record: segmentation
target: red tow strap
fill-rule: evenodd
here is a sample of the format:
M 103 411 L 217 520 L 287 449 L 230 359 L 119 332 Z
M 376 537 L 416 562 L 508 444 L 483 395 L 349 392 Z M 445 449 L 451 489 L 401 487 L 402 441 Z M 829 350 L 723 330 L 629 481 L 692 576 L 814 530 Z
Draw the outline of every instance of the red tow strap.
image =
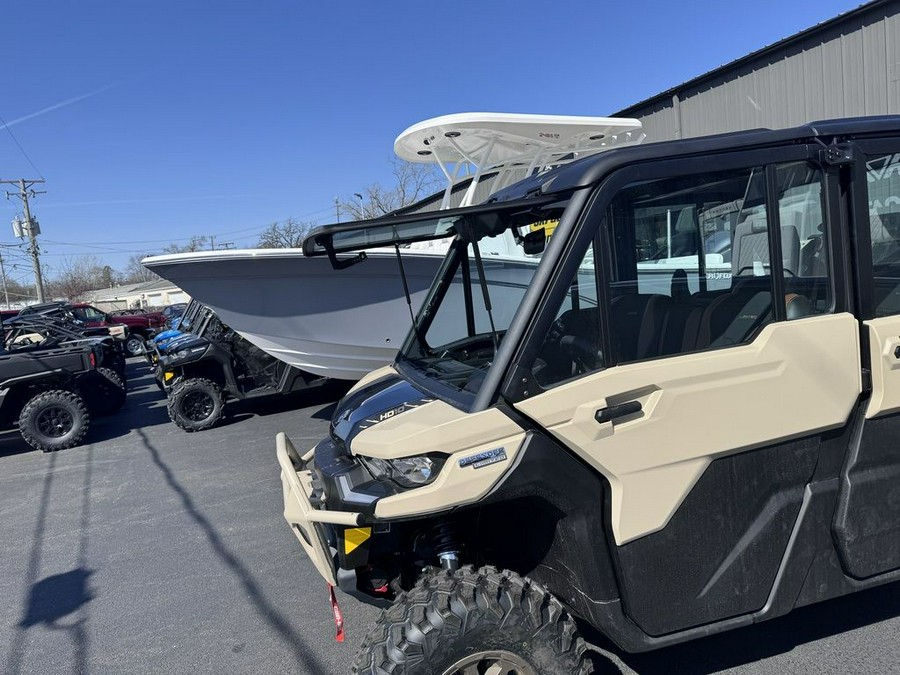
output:
M 336 598 L 333 586 L 329 584 L 330 603 L 336 628 L 336 641 L 340 643 L 344 642 L 344 619 Z

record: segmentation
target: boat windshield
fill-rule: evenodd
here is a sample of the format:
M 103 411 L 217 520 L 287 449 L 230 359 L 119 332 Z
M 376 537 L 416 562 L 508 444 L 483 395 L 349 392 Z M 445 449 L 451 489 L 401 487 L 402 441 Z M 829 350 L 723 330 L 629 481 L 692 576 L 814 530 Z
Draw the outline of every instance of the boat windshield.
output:
M 407 365 L 428 379 L 439 382 L 460 394 L 461 401 L 474 398 L 517 311 L 541 261 L 545 242 L 552 234 L 566 203 L 556 203 L 532 210 L 526 221 L 517 220 L 515 229 L 508 228 L 472 242 L 462 237 L 456 240 L 441 271 L 435 281 L 398 358 L 398 363 Z

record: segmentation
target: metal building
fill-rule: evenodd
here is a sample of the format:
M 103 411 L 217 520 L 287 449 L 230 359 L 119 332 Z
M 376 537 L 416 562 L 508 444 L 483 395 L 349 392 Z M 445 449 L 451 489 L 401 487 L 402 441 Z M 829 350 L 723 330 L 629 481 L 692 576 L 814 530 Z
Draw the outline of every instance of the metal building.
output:
M 900 113 L 900 0 L 875 0 L 620 111 L 615 116 L 638 118 L 643 122 L 648 141 L 659 141 L 762 127 L 783 128 L 823 119 Z

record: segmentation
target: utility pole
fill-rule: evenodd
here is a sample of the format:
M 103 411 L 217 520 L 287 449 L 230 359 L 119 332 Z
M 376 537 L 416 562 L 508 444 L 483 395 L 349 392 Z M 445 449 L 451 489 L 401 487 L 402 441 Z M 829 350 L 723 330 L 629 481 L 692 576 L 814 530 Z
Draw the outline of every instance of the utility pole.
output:
M 47 191 L 36 191 L 32 189 L 33 184 L 44 183 L 44 179 L 19 179 L 17 180 L 0 180 L 0 184 L 13 184 L 19 186 L 19 192 L 5 192 L 8 199 L 11 195 L 17 196 L 22 200 L 25 219 L 23 232 L 29 236 L 30 242 L 30 251 L 34 268 L 36 290 L 39 303 L 45 302 L 43 282 L 40 265 L 39 249 L 36 237 L 37 233 L 36 223 L 31 215 L 28 199 L 39 194 L 43 194 Z
M 2 277 L 2 284 L 6 307 L 8 309 L 10 309 L 9 297 L 8 295 L 7 282 L 3 260 L 2 253 L 0 253 L 0 277 Z

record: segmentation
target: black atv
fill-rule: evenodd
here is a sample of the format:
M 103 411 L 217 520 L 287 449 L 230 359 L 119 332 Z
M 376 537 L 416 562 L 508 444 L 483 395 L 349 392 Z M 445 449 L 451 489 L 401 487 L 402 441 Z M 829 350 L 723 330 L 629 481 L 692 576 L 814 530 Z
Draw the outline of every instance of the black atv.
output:
M 4 324 L 3 347 L 4 352 L 11 355 L 38 354 L 50 350 L 88 348 L 92 349 L 92 369 L 78 378 L 78 388 L 93 415 L 106 415 L 116 411 L 124 404 L 126 396 L 125 356 L 120 342 L 107 335 L 95 335 L 99 329 L 85 328 L 57 317 L 38 315 L 26 315 L 7 320 Z
M 176 347 L 159 356 L 156 373 L 158 385 L 167 393 L 169 416 L 176 425 L 188 432 L 200 431 L 213 427 L 224 417 L 226 400 L 240 400 L 294 392 L 324 382 L 326 378 L 320 378 L 301 371 L 265 353 L 224 324 L 209 307 L 204 307 L 197 315 L 193 325 L 193 333 L 180 337 Z
M 103 404 L 95 392 L 100 390 L 112 370 L 106 373 L 96 367 L 103 355 L 103 349 L 99 342 L 87 340 L 83 342 L 42 349 L 22 349 L 0 352 L 0 428 L 12 428 L 17 425 L 22 438 L 32 447 L 46 452 L 74 447 L 82 441 L 90 426 L 90 408 Z

